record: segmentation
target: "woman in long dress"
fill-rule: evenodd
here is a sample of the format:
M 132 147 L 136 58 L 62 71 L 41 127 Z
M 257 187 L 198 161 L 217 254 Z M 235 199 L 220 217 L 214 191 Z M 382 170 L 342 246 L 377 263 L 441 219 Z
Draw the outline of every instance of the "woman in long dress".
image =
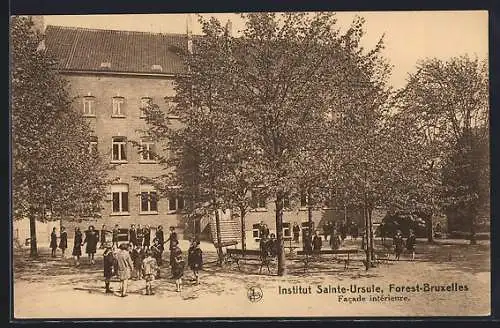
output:
M 86 233 L 86 237 L 84 242 L 82 243 L 87 245 L 86 246 L 86 252 L 88 255 L 90 264 L 94 264 L 94 256 L 96 252 L 98 240 L 99 240 L 99 236 L 93 225 L 89 225 L 89 229 Z
M 79 227 L 76 227 L 75 230 L 74 245 L 72 255 L 74 256 L 75 260 L 75 265 L 77 268 L 80 264 L 79 260 L 82 253 L 81 249 L 83 237 Z
M 65 227 L 61 227 L 60 237 L 59 248 L 61 249 L 62 253 L 62 257 L 65 258 L 65 251 L 67 248 L 67 233 L 65 229 Z
M 56 257 L 57 243 L 57 239 L 56 228 L 54 227 L 51 234 L 50 249 L 51 247 L 51 257 Z

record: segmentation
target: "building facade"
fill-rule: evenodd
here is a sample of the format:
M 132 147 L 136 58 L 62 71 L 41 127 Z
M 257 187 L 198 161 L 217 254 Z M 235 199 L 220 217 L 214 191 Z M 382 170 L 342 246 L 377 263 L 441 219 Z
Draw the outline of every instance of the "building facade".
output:
M 45 48 L 58 59 L 58 68 L 62 76 L 69 81 L 76 108 L 86 117 L 94 132 L 88 151 L 97 151 L 116 168 L 110 172 L 115 181 L 110 187 L 101 219 L 92 222 L 99 229 L 103 223 L 109 228 L 117 224 L 122 228 L 128 228 L 131 224 L 172 226 L 199 234 L 209 235 L 209 220 L 202 220 L 200 224 L 185 225 L 184 200 L 180 197 L 159 198 L 152 186 L 142 185 L 135 177 L 142 176 L 153 177 L 162 173 L 162 167 L 147 155 L 131 144 L 132 140 L 151 151 L 163 146 L 149 141 L 141 131 L 147 128 L 141 108 L 151 101 L 165 108 L 174 94 L 175 77 L 187 71 L 181 58 L 176 54 L 180 51 L 190 51 L 191 43 L 190 34 L 169 34 L 47 26 L 45 32 Z M 261 198 L 256 189 L 254 197 L 254 205 L 245 218 L 247 240 L 250 245 L 259 241 L 257 224 L 262 221 L 275 233 L 275 209 L 273 200 Z M 326 207 L 320 210 L 314 210 L 312 217 L 314 227 L 320 229 L 325 221 L 354 221 L 363 227 L 362 212 L 356 209 Z M 308 214 L 305 196 L 292 207 L 285 203 L 284 219 L 284 238 L 292 238 L 292 223 L 296 222 L 303 227 L 307 227 Z M 176 117 L 170 117 L 171 124 L 180 124 Z M 74 223 L 64 223 L 70 230 Z M 236 220 L 240 220 L 236 215 L 231 215 Z

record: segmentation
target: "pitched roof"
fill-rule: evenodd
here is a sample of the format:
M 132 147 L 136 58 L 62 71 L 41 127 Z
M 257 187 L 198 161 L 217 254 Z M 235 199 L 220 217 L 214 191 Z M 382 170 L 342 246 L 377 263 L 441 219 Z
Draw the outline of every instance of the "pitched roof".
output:
M 45 32 L 45 44 L 47 51 L 54 55 L 59 61 L 59 69 L 64 70 L 121 72 L 122 73 L 177 74 L 185 72 L 185 65 L 177 52 L 187 50 L 187 34 L 170 34 L 82 28 L 56 26 L 48 25 Z M 159 72 L 158 64 L 162 68 Z

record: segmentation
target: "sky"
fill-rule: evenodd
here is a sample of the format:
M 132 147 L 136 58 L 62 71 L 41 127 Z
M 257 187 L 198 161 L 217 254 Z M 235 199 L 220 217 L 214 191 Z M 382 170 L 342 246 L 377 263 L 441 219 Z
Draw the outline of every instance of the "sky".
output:
M 376 44 L 384 33 L 386 48 L 383 53 L 393 66 L 393 70 L 390 82 L 396 88 L 403 87 L 409 72 L 414 72 L 417 61 L 429 57 L 434 57 L 446 60 L 451 57 L 466 54 L 480 58 L 488 58 L 488 11 L 409 11 L 405 12 L 337 12 L 338 25 L 341 30 L 346 29 L 357 14 L 366 19 L 365 28 L 366 32 L 362 41 L 363 46 L 368 49 Z M 45 25 L 71 26 L 104 29 L 111 29 L 168 33 L 185 33 L 188 19 L 188 14 L 142 14 L 138 15 L 74 15 L 44 16 Z M 223 13 L 225 14 L 202 14 L 207 17 L 213 16 L 223 22 L 231 20 L 235 36 L 244 28 L 244 22 L 238 14 Z M 201 34 L 201 27 L 198 23 L 195 14 L 191 14 L 191 29 L 194 34 Z

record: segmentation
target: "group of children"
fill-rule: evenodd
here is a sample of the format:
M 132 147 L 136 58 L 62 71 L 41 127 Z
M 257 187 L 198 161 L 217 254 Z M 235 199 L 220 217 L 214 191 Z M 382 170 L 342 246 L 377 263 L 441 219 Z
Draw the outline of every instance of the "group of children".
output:
M 126 243 L 120 244 L 118 250 L 110 245 L 105 246 L 104 257 L 104 273 L 106 293 L 112 293 L 110 286 L 110 282 L 113 276 L 117 276 L 120 281 L 120 296 L 124 297 L 127 296 L 127 288 L 129 279 L 144 280 L 146 284 L 146 295 L 154 295 L 153 282 L 160 277 L 160 266 L 161 254 L 159 240 L 155 238 L 154 244 L 149 248 L 131 243 Z M 182 278 L 184 274 L 185 261 L 177 239 L 172 239 L 170 247 L 170 263 L 172 277 L 175 281 L 177 293 L 182 291 Z M 195 283 L 199 285 L 199 270 L 201 270 L 203 262 L 202 253 L 199 240 L 193 237 L 188 252 L 188 264 L 193 272 Z
M 415 258 L 415 255 L 416 237 L 414 232 L 411 228 L 409 231 L 409 235 L 406 240 L 405 244 L 401 230 L 397 230 L 396 233 L 393 238 L 393 242 L 395 254 L 395 260 L 399 260 L 402 253 L 405 245 L 408 251 L 412 253 L 411 258 L 412 262 Z

